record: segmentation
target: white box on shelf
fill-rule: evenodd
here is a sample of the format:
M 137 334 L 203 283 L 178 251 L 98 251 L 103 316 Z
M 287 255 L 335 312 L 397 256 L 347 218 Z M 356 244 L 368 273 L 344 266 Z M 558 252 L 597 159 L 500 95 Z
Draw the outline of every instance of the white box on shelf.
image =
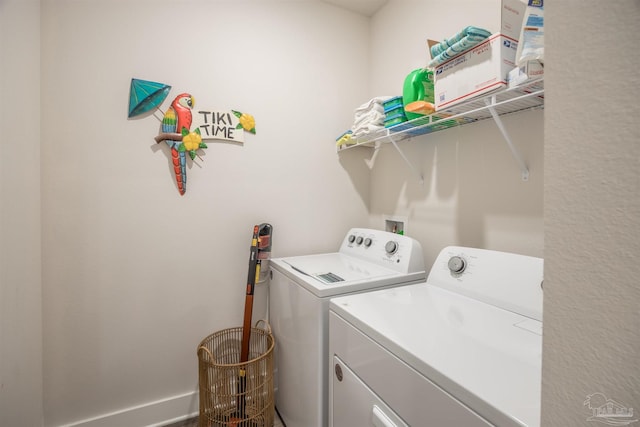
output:
M 531 60 L 525 62 L 522 66 L 514 68 L 508 73 L 508 77 L 507 79 L 509 88 L 515 87 L 533 80 L 541 78 L 544 76 L 544 68 L 542 63 L 537 60 Z
M 520 37 L 524 16 L 527 9 L 527 3 L 520 0 L 502 0 L 501 5 L 501 27 L 499 32 L 507 37 L 511 38 L 518 41 Z
M 482 43 L 438 66 L 434 71 L 435 101 L 436 111 L 440 111 L 474 97 L 493 91 L 505 88 L 507 84 L 507 75 L 515 66 L 515 58 L 517 47 L 517 41 L 500 33 L 495 33 Z

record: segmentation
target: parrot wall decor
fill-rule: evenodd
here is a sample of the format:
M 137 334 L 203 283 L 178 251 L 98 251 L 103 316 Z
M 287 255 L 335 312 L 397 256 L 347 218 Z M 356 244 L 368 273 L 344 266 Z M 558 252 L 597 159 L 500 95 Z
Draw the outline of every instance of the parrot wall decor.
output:
M 223 140 L 244 143 L 244 132 L 255 134 L 255 120 L 252 115 L 235 110 L 223 111 L 212 109 L 200 109 L 194 110 L 195 98 L 189 93 L 181 93 L 175 97 L 161 119 L 160 132 L 154 139 L 158 143 L 165 142 L 169 149 L 176 183 L 180 195 L 184 195 L 186 191 L 187 177 L 187 152 L 192 162 L 197 157 L 202 159 L 198 154 L 198 150 L 209 148 L 203 140 Z M 169 93 L 171 86 L 161 83 L 137 79 L 132 79 L 130 88 L 129 111 L 129 118 L 137 116 L 157 110 Z

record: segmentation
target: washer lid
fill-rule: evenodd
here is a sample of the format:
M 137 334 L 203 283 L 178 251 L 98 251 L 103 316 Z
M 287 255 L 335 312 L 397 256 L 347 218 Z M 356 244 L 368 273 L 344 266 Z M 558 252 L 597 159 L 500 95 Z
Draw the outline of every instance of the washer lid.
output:
M 321 254 L 272 259 L 270 263 L 271 267 L 282 272 L 318 296 L 323 297 L 369 289 L 387 285 L 421 281 L 425 279 L 426 275 L 425 271 L 414 273 L 404 274 L 382 266 L 357 258 L 336 252 L 336 253 Z
M 505 425 L 505 417 L 510 425 L 537 426 L 540 422 L 541 359 L 541 322 L 426 283 L 421 283 L 402 287 L 380 290 L 368 293 L 338 297 L 331 300 L 330 309 L 370 337 L 399 358 L 490 421 Z
M 375 264 L 354 258 L 338 253 L 327 254 L 308 256 L 302 256 L 291 258 L 283 259 L 283 261 L 299 272 L 315 278 L 326 284 L 347 281 L 347 282 L 385 276 L 396 275 L 395 271 L 379 266 Z

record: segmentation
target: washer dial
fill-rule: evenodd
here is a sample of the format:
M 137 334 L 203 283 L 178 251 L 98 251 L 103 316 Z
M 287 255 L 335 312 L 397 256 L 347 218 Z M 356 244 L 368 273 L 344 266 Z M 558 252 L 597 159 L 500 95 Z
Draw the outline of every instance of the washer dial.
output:
M 448 263 L 448 267 L 451 272 L 455 274 L 459 274 L 463 272 L 465 270 L 466 266 L 466 262 L 462 257 L 458 256 L 454 256 L 449 259 Z
M 388 241 L 385 245 L 385 250 L 387 254 L 391 255 L 397 252 L 398 248 L 398 243 L 394 241 Z

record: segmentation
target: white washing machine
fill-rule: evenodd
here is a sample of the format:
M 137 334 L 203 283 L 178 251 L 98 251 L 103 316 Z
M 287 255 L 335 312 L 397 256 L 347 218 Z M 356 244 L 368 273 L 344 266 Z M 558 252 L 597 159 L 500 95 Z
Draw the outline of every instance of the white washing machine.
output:
M 269 314 L 271 327 L 276 340 L 275 357 L 275 389 L 276 408 L 287 427 L 323 427 L 327 426 L 328 402 L 328 353 L 329 299 L 338 295 L 352 294 L 378 289 L 424 282 L 426 276 L 421 245 L 410 237 L 377 230 L 354 228 L 347 233 L 338 252 L 332 253 L 271 259 L 272 274 L 269 292 Z
M 466 426 L 503 426 L 534 427 L 540 424 L 543 259 L 464 247 L 449 247 L 440 252 L 425 283 L 333 299 L 330 304 L 330 412 L 328 425 L 334 427 L 372 426 Z

